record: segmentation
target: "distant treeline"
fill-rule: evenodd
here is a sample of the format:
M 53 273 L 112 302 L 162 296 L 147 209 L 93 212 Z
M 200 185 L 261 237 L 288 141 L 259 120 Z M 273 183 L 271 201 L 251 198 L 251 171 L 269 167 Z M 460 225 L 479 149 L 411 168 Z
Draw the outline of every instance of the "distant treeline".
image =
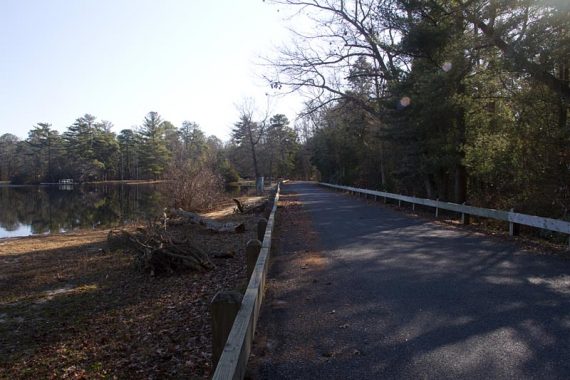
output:
M 36 184 L 57 181 L 61 179 L 72 179 L 77 182 L 115 180 L 197 179 L 202 180 L 210 176 L 210 186 L 217 182 L 216 177 L 226 182 L 235 182 L 241 177 L 253 177 L 257 174 L 267 176 L 294 176 L 294 170 L 302 171 L 299 142 L 295 131 L 289 127 L 289 120 L 283 115 L 275 115 L 273 124 L 267 123 L 253 145 L 251 140 L 234 135 L 231 141 L 225 144 L 215 136 L 206 136 L 195 122 L 186 121 L 178 128 L 155 112 L 149 112 L 138 128 L 121 130 L 118 135 L 112 131 L 112 122 L 98 121 L 95 116 L 87 114 L 79 118 L 61 134 L 48 123 L 39 123 L 30 130 L 26 139 L 22 140 L 11 134 L 0 135 L 0 180 L 20 184 Z M 251 159 L 252 148 L 256 151 L 259 164 L 254 165 Z

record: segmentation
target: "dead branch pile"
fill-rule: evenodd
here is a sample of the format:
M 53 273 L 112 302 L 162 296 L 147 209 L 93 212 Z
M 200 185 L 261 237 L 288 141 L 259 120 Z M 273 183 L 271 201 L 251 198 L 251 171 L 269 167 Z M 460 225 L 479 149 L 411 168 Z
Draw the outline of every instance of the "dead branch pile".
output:
M 173 273 L 174 271 L 186 269 L 201 271 L 210 270 L 215 267 L 205 252 L 198 247 L 194 245 L 187 239 L 179 240 L 169 235 L 168 231 L 159 225 L 155 224 L 145 229 L 138 229 L 136 233 L 132 234 L 124 230 L 114 231 L 110 231 L 108 235 L 108 245 L 110 250 L 123 249 L 127 249 L 135 254 L 135 267 L 140 270 L 149 273 L 153 276 L 162 273 Z

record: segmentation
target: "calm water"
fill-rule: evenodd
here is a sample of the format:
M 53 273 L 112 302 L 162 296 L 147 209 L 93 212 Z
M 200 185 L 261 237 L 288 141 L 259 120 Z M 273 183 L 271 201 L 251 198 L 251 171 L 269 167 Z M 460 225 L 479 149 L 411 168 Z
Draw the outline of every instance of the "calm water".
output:
M 0 238 L 52 233 L 57 232 L 65 232 L 81 228 L 91 228 L 116 226 L 142 220 L 160 215 L 162 209 L 171 205 L 165 187 L 169 185 L 161 184 L 131 185 L 121 184 L 101 184 L 99 185 L 65 186 L 33 186 L 13 187 L 0 185 Z

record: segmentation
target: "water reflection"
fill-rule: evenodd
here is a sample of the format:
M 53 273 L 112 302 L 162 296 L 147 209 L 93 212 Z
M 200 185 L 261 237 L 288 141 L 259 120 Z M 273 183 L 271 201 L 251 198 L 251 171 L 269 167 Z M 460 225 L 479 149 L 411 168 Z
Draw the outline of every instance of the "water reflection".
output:
M 159 215 L 163 208 L 170 206 L 170 201 L 165 190 L 167 185 L 154 184 L 150 185 L 103 184 L 94 185 L 71 186 L 67 185 L 53 186 L 26 186 L 20 187 L 0 186 L 0 238 L 69 231 L 75 229 L 84 228 L 109 227 L 147 219 Z

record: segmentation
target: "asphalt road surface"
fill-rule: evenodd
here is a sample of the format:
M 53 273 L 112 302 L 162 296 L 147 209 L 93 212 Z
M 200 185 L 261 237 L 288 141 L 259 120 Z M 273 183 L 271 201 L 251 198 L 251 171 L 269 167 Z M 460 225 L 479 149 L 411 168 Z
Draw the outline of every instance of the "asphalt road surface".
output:
M 570 379 L 570 260 L 559 257 L 526 252 L 510 242 L 488 237 L 465 229 L 436 224 L 423 218 L 411 217 L 382 205 L 305 183 L 284 185 L 284 193 L 296 192 L 309 216 L 320 253 L 315 254 L 303 239 L 289 239 L 282 235 L 280 247 L 271 270 L 268 292 L 259 323 L 259 337 L 251 377 L 268 379 Z M 295 220 L 283 220 L 294 225 Z

